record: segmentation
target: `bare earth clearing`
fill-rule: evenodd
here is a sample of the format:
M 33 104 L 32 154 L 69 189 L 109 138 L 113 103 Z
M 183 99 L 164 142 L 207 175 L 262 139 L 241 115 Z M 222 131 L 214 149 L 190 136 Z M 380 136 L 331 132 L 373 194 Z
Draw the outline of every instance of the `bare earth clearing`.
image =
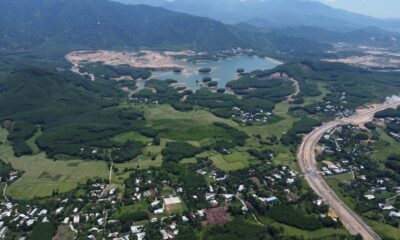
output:
M 70 53 L 66 55 L 66 59 L 75 65 L 80 65 L 86 63 L 91 63 L 102 62 L 103 64 L 116 66 L 119 65 L 128 65 L 132 67 L 139 68 L 166 69 L 180 68 L 181 66 L 175 63 L 174 56 L 179 55 L 193 55 L 194 53 L 190 51 L 172 52 L 171 51 L 165 52 L 146 51 L 134 52 L 127 52 L 113 51 L 100 50 L 96 51 L 75 51 Z
M 345 53 L 348 51 L 355 52 L 353 55 L 345 57 L 337 58 L 322 59 L 323 61 L 332 62 L 338 62 L 352 65 L 365 68 L 369 68 L 381 70 L 388 70 L 386 69 L 395 70 L 400 70 L 400 52 L 393 51 L 389 49 L 381 48 L 377 48 L 362 46 L 357 46 L 357 47 L 342 45 L 337 45 L 334 51 L 327 52 L 329 53 L 338 54 Z

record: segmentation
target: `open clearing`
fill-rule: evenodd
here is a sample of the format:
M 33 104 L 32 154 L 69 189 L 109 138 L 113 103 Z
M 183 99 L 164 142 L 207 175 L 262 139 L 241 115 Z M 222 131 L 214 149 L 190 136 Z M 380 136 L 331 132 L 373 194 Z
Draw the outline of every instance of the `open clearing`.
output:
M 324 238 L 329 239 L 338 239 L 334 236 L 341 235 L 348 236 L 348 232 L 345 229 L 341 228 L 339 229 L 325 228 L 314 231 L 309 231 L 300 229 L 283 224 L 275 222 L 271 219 L 269 217 L 263 216 L 257 216 L 260 222 L 266 225 L 272 225 L 278 227 L 282 227 L 284 230 L 287 236 L 292 236 L 301 237 L 305 239 L 320 239 Z
M 47 158 L 44 153 L 30 156 L 25 156 L 18 158 L 14 156 L 12 148 L 6 139 L 7 135 L 6 130 L 2 129 L 0 131 L 0 141 L 5 144 L 0 145 L 0 158 L 7 162 L 10 162 L 15 169 L 22 171 L 25 173 L 16 181 L 11 184 L 7 189 L 7 195 L 14 198 L 21 199 L 29 199 L 36 196 L 40 197 L 52 195 L 53 190 L 58 190 L 61 192 L 65 192 L 74 189 L 78 182 L 82 182 L 90 178 L 97 177 L 108 178 L 108 170 L 106 162 L 102 161 L 87 161 L 79 160 L 55 161 Z

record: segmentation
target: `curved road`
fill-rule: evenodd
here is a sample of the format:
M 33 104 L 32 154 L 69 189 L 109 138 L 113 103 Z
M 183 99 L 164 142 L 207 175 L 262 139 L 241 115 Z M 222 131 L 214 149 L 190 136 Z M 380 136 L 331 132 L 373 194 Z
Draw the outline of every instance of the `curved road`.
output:
M 309 134 L 305 136 L 302 143 L 297 156 L 301 169 L 305 176 L 306 180 L 315 193 L 321 197 L 338 215 L 345 228 L 352 234 L 361 234 L 365 240 L 379 240 L 380 238 L 363 220 L 340 199 L 319 174 L 315 158 L 315 148 L 322 136 L 329 131 L 340 125 L 347 124 L 356 124 L 365 123 L 373 120 L 373 117 L 376 112 L 389 108 L 394 108 L 399 106 L 400 102 L 384 104 L 380 106 L 352 116 L 347 118 L 339 119 L 335 120 L 315 129 Z

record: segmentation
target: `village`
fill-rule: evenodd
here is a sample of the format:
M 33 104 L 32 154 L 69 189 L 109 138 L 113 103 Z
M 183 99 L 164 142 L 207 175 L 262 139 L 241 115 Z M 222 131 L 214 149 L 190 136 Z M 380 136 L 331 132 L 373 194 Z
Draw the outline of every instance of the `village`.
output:
M 399 226 L 400 220 L 400 188 L 398 172 L 392 170 L 388 162 L 398 157 L 393 155 L 388 156 L 388 159 L 380 159 L 379 163 L 375 159 L 374 153 L 382 140 L 381 134 L 386 134 L 376 131 L 382 123 L 391 121 L 394 119 L 375 119 L 374 123 L 370 123 L 365 126 L 346 125 L 337 127 L 323 136 L 320 142 L 320 146 L 317 150 L 318 154 L 317 159 L 319 162 L 321 173 L 328 179 L 346 179 L 338 185 L 342 192 L 356 201 L 356 210 L 361 211 L 367 216 L 384 221 L 395 227 Z
M 238 107 L 235 107 L 232 109 L 233 111 L 232 119 L 240 123 L 249 125 L 259 123 L 263 124 L 267 123 L 270 118 L 271 118 L 272 114 L 271 112 L 265 112 L 262 110 L 258 110 L 260 111 L 255 113 L 251 112 L 247 112 Z
M 212 225 L 225 225 L 231 217 L 248 215 L 258 221 L 254 213 L 278 204 L 289 202 L 295 203 L 299 201 L 301 193 L 301 181 L 298 173 L 285 166 L 275 167 L 270 164 L 232 173 L 225 173 L 218 169 L 207 159 L 198 159 L 198 163 L 189 167 L 179 167 L 185 174 L 179 176 L 182 181 L 175 181 L 171 171 L 160 169 L 145 169 L 132 172 L 123 185 L 111 183 L 104 179 L 93 179 L 79 185 L 76 190 L 66 193 L 59 193 L 55 190 L 52 197 L 34 200 L 29 204 L 16 200 L 2 200 L 0 207 L 0 239 L 11 236 L 19 240 L 29 239 L 29 234 L 36 231 L 37 227 L 44 224 L 56 224 L 59 231 L 66 228 L 70 233 L 78 239 L 112 239 L 116 240 L 143 239 L 173 239 L 189 229 L 196 230 L 199 226 Z M 314 202 L 316 207 L 321 205 L 322 201 L 315 197 Z

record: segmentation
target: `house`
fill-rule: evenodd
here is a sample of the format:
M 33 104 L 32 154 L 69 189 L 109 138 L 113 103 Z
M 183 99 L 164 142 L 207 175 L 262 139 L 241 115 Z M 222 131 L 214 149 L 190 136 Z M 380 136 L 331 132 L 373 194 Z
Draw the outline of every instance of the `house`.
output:
M 174 197 L 170 196 L 169 198 L 164 198 L 164 204 L 168 206 L 169 205 L 180 204 L 181 202 L 180 198 L 178 197 Z
M 273 196 L 274 197 L 270 197 L 266 198 L 262 197 L 259 198 L 263 203 L 269 205 L 267 204 L 272 204 L 276 202 L 277 200 L 278 202 L 278 198 L 277 198 Z
M 227 177 L 226 173 L 223 177 L 219 178 L 215 178 L 215 181 L 222 181 L 226 179 Z
M 400 218 L 400 212 L 395 212 L 393 211 L 389 213 L 390 218 L 391 217 Z
M 373 195 L 364 195 L 364 196 L 367 200 L 371 200 L 375 199 L 375 196 Z
M 295 180 L 291 178 L 288 178 L 286 181 L 286 183 L 290 184 L 294 183 Z
M 234 196 L 234 194 L 222 194 L 222 196 L 225 200 L 226 201 L 231 201 Z
M 379 207 L 383 210 L 393 210 L 394 208 L 392 205 L 388 204 L 384 203 L 386 204 L 382 203 L 379 203 Z
M 317 206 L 321 206 L 323 204 L 323 200 L 321 199 L 317 199 L 319 200 L 315 200 L 313 203 L 317 205 Z
M 204 214 L 204 210 L 198 210 L 197 213 L 200 217 L 202 217 L 206 214 Z
M 145 238 L 145 233 L 144 232 L 142 233 L 138 233 L 136 234 L 137 238 L 137 240 L 144 240 Z
M 160 204 L 160 201 L 156 199 L 156 200 L 151 203 L 151 207 L 155 207 Z
M 218 205 L 218 201 L 214 200 L 212 200 L 211 199 L 210 204 L 212 207 L 217 207 Z
M 47 214 L 48 211 L 45 209 L 41 210 L 38 214 L 38 216 L 42 216 Z
M 73 224 L 77 225 L 78 224 L 80 223 L 80 218 L 79 214 L 75 214 L 73 217 Z
M 206 201 L 207 201 L 211 200 L 215 198 L 215 194 L 213 193 L 206 193 L 206 197 L 205 195 Z
M 154 210 L 154 214 L 160 215 L 164 213 L 164 208 L 162 208 Z
M 29 219 L 26 223 L 26 224 L 28 227 L 32 225 L 34 225 L 32 224 L 36 221 L 33 219 Z
M 130 228 L 132 233 L 135 234 L 143 232 L 143 226 L 141 225 L 137 225 L 139 226 L 131 226 Z
M 160 230 L 161 236 L 162 234 L 162 239 L 165 240 L 169 239 L 169 237 L 168 233 L 164 230 Z
M 63 224 L 68 224 L 70 219 L 68 218 L 70 217 L 65 217 L 63 221 Z

